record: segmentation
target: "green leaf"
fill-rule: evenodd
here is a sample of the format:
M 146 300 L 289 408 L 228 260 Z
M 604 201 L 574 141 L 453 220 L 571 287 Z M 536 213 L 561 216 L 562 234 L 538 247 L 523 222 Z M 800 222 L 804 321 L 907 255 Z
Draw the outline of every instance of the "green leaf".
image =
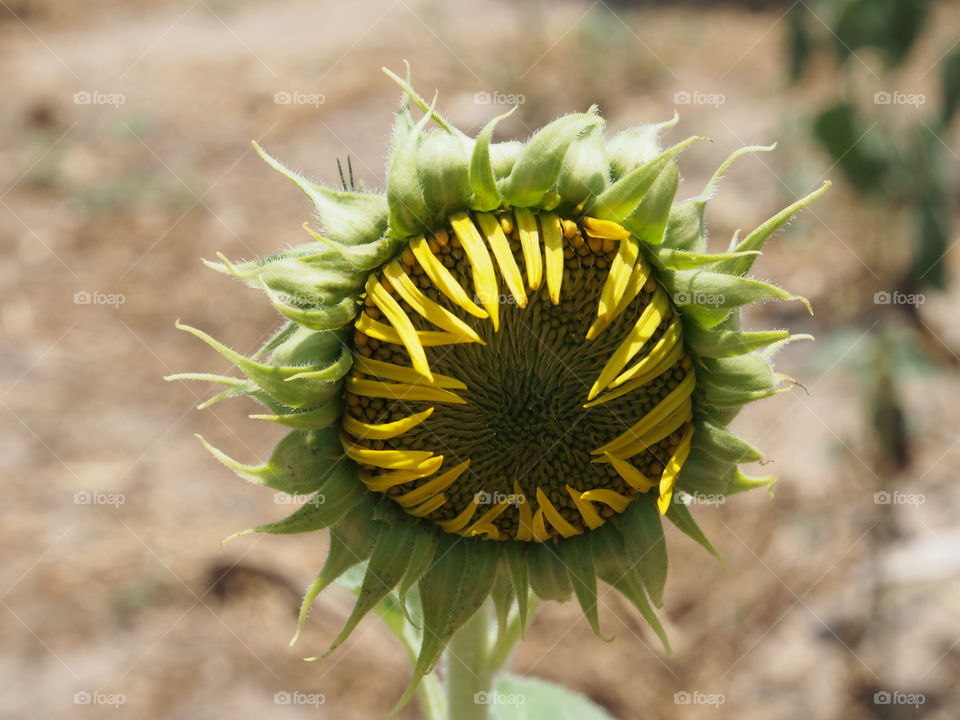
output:
M 757 251 L 742 253 L 737 252 L 712 254 L 708 253 L 697 253 L 674 249 L 664 244 L 653 248 L 651 254 L 655 264 L 659 267 L 671 270 L 685 270 L 697 268 L 727 260 L 731 260 L 760 255 Z
M 409 564 L 398 589 L 398 595 L 406 613 L 405 601 L 407 594 L 414 586 L 434 561 L 438 545 L 438 533 L 433 527 L 424 527 L 417 533 Z
M 535 678 L 504 674 L 498 678 L 491 692 L 481 694 L 479 700 L 489 705 L 491 720 L 536 720 L 549 718 L 553 720 L 615 720 L 603 708 L 584 696 L 560 685 Z
M 675 204 L 671 211 L 663 244 L 670 247 L 695 253 L 703 253 L 706 249 L 707 245 L 704 215 L 706 204 L 706 200 L 700 197 L 694 197 Z
M 945 56 L 941 62 L 942 106 L 941 112 L 942 122 L 945 127 L 950 125 L 960 105 L 960 47 L 956 47 Z
M 307 328 L 320 331 L 338 329 L 348 324 L 356 316 L 358 309 L 358 304 L 355 298 L 349 296 L 345 297 L 337 304 L 318 308 L 302 308 L 285 302 L 278 294 L 274 292 L 263 282 L 262 287 L 276 310 L 289 319 L 298 324 Z
M 853 186 L 859 191 L 865 193 L 879 192 L 885 184 L 890 167 L 888 159 L 870 135 L 872 126 L 866 126 L 861 120 L 856 106 L 851 103 L 843 102 L 820 113 L 814 121 L 814 134 Z
M 335 398 L 318 408 L 290 413 L 276 414 L 260 414 L 250 415 L 250 419 L 260 419 L 284 425 L 299 430 L 316 430 L 329 427 L 336 422 L 340 415 L 342 408 L 339 398 Z

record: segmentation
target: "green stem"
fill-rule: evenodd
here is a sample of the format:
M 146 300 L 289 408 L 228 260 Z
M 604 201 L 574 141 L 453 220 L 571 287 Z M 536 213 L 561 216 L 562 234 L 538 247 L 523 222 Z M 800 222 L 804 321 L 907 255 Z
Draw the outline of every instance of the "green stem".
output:
M 491 688 L 493 677 L 493 671 L 488 662 L 490 653 L 490 625 L 491 615 L 489 606 L 485 605 L 454 634 L 446 651 L 446 677 L 449 720 L 487 720 L 489 705 L 482 701 Z

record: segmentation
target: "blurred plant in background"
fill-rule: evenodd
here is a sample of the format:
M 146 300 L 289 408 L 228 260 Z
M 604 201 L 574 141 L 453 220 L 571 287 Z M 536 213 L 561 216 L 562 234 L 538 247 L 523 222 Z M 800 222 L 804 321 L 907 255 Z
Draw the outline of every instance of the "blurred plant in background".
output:
M 879 231 L 876 269 L 881 288 L 873 295 L 864 294 L 857 315 L 865 331 L 865 351 L 854 361 L 864 397 L 863 413 L 872 438 L 869 469 L 874 483 L 875 527 L 870 536 L 870 596 L 857 632 L 847 640 L 859 652 L 873 653 L 883 676 L 891 672 L 897 634 L 889 632 L 893 604 L 883 563 L 901 533 L 897 525 L 896 501 L 917 478 L 910 476 L 915 452 L 911 444 L 910 421 L 903 404 L 902 379 L 917 369 L 956 368 L 960 358 L 921 312 L 928 292 L 947 291 L 950 279 L 945 259 L 949 251 L 955 199 L 956 156 L 946 140 L 960 103 L 960 44 L 937 50 L 940 59 L 918 78 L 936 74 L 939 87 L 931 98 L 918 87 L 902 88 L 906 65 L 922 50 L 918 42 L 930 18 L 930 0 L 814 0 L 794 4 L 789 13 L 787 52 L 790 81 L 797 87 L 809 82 L 819 63 L 834 64 L 834 98 L 808 118 L 808 131 L 837 167 L 857 196 L 857 201 L 875 220 L 864 231 Z M 859 666 L 851 671 L 868 694 L 878 688 Z M 896 251 L 905 244 L 909 249 L 905 255 Z M 905 238 L 900 228 L 910 228 Z

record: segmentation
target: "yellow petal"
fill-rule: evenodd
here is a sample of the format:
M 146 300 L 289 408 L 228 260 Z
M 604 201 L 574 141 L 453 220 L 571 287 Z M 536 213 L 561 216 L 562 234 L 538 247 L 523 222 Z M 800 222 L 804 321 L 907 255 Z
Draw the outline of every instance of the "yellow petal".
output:
M 472 499 L 470 502 L 455 518 L 438 523 L 441 528 L 448 532 L 454 533 L 459 531 L 466 526 L 474 514 L 478 505 L 476 499 Z
M 443 456 L 434 456 L 414 469 L 404 470 L 395 470 L 378 474 L 361 473 L 360 478 L 371 491 L 383 492 L 395 486 L 404 484 L 431 475 L 439 469 L 443 461 Z
M 689 370 L 684 379 L 656 406 L 633 426 L 612 441 L 592 452 L 601 456 L 605 451 L 620 455 L 619 450 L 637 438 L 641 437 L 652 428 L 667 417 L 690 397 L 695 384 L 695 374 Z
M 514 258 L 507 239 L 496 217 L 488 213 L 476 213 L 477 221 L 492 250 L 501 274 L 520 308 L 527 307 L 527 298 L 523 283 L 522 276 Z
M 559 218 L 555 213 L 543 212 L 540 217 L 546 260 L 546 273 L 549 296 L 554 304 L 559 304 L 561 287 L 563 275 L 563 235 L 562 228 Z
M 392 344 L 403 345 L 404 342 L 400 334 L 395 328 L 375 320 L 365 313 L 361 313 L 355 324 L 355 329 L 373 338 Z M 442 346 L 463 343 L 465 339 L 444 331 L 417 331 L 416 335 L 420 344 L 424 347 Z
M 435 457 L 433 453 L 429 451 L 387 450 L 375 450 L 354 443 L 345 436 L 341 436 L 345 452 L 347 456 L 359 463 L 390 469 L 402 470 L 407 469 L 420 469 L 423 463 Z
M 428 243 L 421 235 L 410 241 L 410 247 L 418 262 L 432 282 L 440 291 L 454 303 L 470 314 L 482 319 L 488 318 L 488 314 L 471 300 L 464 289 L 449 271 L 436 257 L 430 249 Z
M 549 539 L 550 536 L 545 523 L 544 512 L 542 508 L 540 508 L 533 514 L 532 531 L 533 539 L 538 542 L 543 542 Z
M 595 320 L 587 332 L 586 339 L 591 340 L 598 336 L 605 328 L 624 312 L 628 305 L 640 292 L 648 280 L 650 273 L 650 268 L 641 257 L 633 267 L 623 293 L 619 298 L 616 306 L 606 319 L 599 317 Z
M 602 488 L 595 488 L 583 493 L 582 499 L 591 502 L 602 502 L 615 510 L 616 512 L 621 513 L 626 509 L 631 499 L 613 490 Z
M 582 223 L 587 234 L 593 237 L 604 239 L 624 240 L 631 237 L 631 233 L 624 227 L 612 221 L 599 219 L 590 217 L 584 217 Z
M 655 482 L 642 473 L 630 463 L 609 453 L 605 453 L 604 455 L 625 482 L 632 487 L 642 492 L 645 492 L 657 486 L 657 482 Z
M 385 379 L 411 384 L 422 384 L 437 388 L 456 389 L 467 389 L 467 385 L 455 378 L 433 372 L 433 381 L 428 381 L 411 367 L 386 362 L 368 358 L 358 354 L 354 358 L 353 368 L 355 371 Z
M 428 515 L 446 503 L 447 499 L 445 494 L 441 493 L 434 496 L 420 505 L 414 508 L 406 510 L 409 514 L 420 517 Z
M 481 527 L 488 524 L 501 515 L 506 508 L 511 504 L 511 500 L 505 500 L 498 503 L 488 510 L 472 525 L 467 530 L 464 534 L 471 535 Z
M 604 520 L 590 502 L 583 499 L 582 493 L 567 485 L 566 490 L 573 500 L 584 521 L 590 529 L 595 529 L 604 523 Z
M 628 381 L 647 379 L 648 382 L 678 361 L 683 356 L 683 347 L 681 341 L 681 332 L 679 319 L 675 317 L 671 322 L 663 335 L 644 357 L 612 381 L 611 386 L 616 387 Z
M 519 520 L 516 538 L 519 541 L 528 541 L 533 539 L 533 512 L 530 506 L 530 503 L 522 491 L 518 483 L 515 479 L 513 485 L 515 495 L 519 504 Z
M 458 212 L 450 217 L 450 223 L 457 237 L 460 241 L 472 267 L 472 274 L 475 292 L 483 306 L 489 315 L 495 331 L 499 328 L 499 288 L 493 264 L 484 242 L 471 218 L 465 212 Z
M 377 307 L 385 315 L 399 335 L 410 356 L 413 367 L 422 375 L 428 379 L 432 378 L 424 348 L 420 340 L 416 329 L 407 315 L 400 305 L 380 283 L 375 275 L 371 274 L 366 284 L 366 291 Z
M 660 495 L 658 499 L 658 508 L 662 514 L 666 514 L 671 501 L 675 482 L 690 451 L 693 431 L 693 426 L 689 425 L 677 449 L 665 468 L 660 481 Z
M 392 498 L 405 507 L 409 507 L 419 504 L 434 495 L 446 489 L 461 476 L 471 462 L 467 460 L 405 494 Z
M 346 391 L 359 395 L 411 402 L 447 402 L 455 404 L 467 404 L 466 400 L 450 391 L 426 385 L 418 385 L 395 383 L 387 383 L 371 380 L 348 377 L 345 386 Z
M 550 501 L 542 489 L 538 488 L 536 494 L 539 507 L 550 523 L 563 537 L 570 537 L 581 533 L 582 531 L 570 524 L 557 510 Z
M 623 369 L 628 362 L 641 350 L 660 324 L 665 313 L 669 308 L 669 302 L 662 290 L 658 288 L 651 301 L 646 307 L 627 336 L 613 353 L 604 366 L 598 378 L 588 394 L 588 400 L 592 400 L 600 392 L 608 387 L 611 382 Z
M 403 270 L 397 261 L 393 261 L 383 266 L 382 270 L 384 275 L 391 283 L 401 297 L 409 304 L 411 308 L 433 324 L 453 334 L 470 341 L 485 344 L 472 328 L 448 310 L 424 295 Z
M 627 443 L 618 447 L 615 454 L 619 457 L 625 459 L 645 451 L 671 434 L 691 418 L 692 403 L 688 397 L 673 411 L 642 434 L 633 438 Z M 606 456 L 595 459 L 594 462 L 605 462 Z
M 540 245 L 540 240 L 536 217 L 531 211 L 525 208 L 515 208 L 514 213 L 518 227 L 528 283 L 532 290 L 539 289 L 542 282 L 543 270 L 543 263 Z
M 383 440 L 395 438 L 405 433 L 425 420 L 433 413 L 434 407 L 396 421 L 379 424 L 371 424 L 359 421 L 348 414 L 344 414 L 343 428 L 355 438 L 373 440 Z

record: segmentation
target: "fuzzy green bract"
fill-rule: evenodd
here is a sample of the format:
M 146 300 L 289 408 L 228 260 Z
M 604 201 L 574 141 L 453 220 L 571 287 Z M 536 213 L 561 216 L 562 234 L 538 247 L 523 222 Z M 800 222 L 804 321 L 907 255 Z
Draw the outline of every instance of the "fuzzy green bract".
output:
M 254 356 L 246 358 L 198 330 L 181 325 L 235 365 L 240 377 L 194 374 L 172 376 L 220 383 L 226 388 L 208 402 L 245 395 L 266 408 L 256 418 L 291 428 L 267 462 L 246 466 L 203 441 L 214 457 L 251 483 L 306 497 L 290 517 L 245 531 L 281 534 L 331 529 L 329 558 L 305 597 L 300 626 L 317 594 L 359 562 L 367 568 L 355 609 L 332 651 L 368 612 L 393 593 L 415 598 L 423 624 L 423 640 L 407 699 L 423 675 L 431 671 L 452 634 L 473 615 L 496 586 L 498 608 L 516 602 L 526 623 L 528 592 L 547 600 L 577 599 L 595 631 L 601 633 L 597 578 L 625 596 L 668 644 L 653 609 L 662 605 L 667 574 L 667 554 L 656 493 L 641 493 L 611 521 L 576 537 L 552 538 L 544 542 L 499 542 L 445 532 L 436 525 L 403 511 L 386 494 L 369 491 L 360 480 L 358 466 L 345 455 L 340 433 L 346 378 L 355 360 L 349 337 L 369 276 L 404 251 L 413 237 L 437 230 L 454 214 L 524 208 L 575 219 L 587 216 L 616 223 L 630 231 L 631 252 L 648 263 L 682 321 L 684 351 L 694 360 L 693 443 L 676 483 L 677 494 L 724 496 L 773 483 L 774 477 L 748 477 L 738 465 L 763 459 L 762 453 L 727 429 L 744 404 L 790 389 L 790 381 L 772 370 L 770 355 L 795 337 L 784 330 L 740 331 L 739 308 L 752 302 L 799 299 L 785 290 L 746 276 L 766 243 L 797 212 L 824 192 L 827 184 L 772 217 L 718 255 L 708 253 L 704 210 L 722 175 L 738 156 L 770 147 L 750 147 L 734 153 L 699 195 L 679 200 L 677 156 L 699 138 L 695 136 L 662 150 L 659 135 L 679 120 L 633 127 L 605 140 L 604 122 L 596 108 L 560 117 L 534 134 L 526 144 L 493 142 L 496 117 L 473 139 L 455 128 L 399 78 L 404 91 L 389 151 L 385 194 L 330 188 L 299 174 L 254 145 L 261 157 L 308 195 L 318 225 L 307 242 L 258 260 L 209 262 L 209 266 L 263 292 L 286 322 Z M 664 516 L 711 553 L 716 552 L 694 522 L 688 507 L 674 498 Z M 411 104 L 424 112 L 415 121 Z

